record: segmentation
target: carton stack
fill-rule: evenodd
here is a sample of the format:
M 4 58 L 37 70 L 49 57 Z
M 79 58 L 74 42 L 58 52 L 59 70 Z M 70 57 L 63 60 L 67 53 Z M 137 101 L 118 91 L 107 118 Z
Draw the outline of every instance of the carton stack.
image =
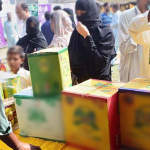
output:
M 150 137 L 150 79 L 144 78 L 137 78 L 128 83 L 123 87 L 119 89 L 119 94 L 120 112 L 120 116 L 121 136 L 121 144 L 122 148 L 138 150 L 150 150 L 150 143 L 149 145 Z
M 120 136 L 119 116 L 118 101 L 119 103 L 118 96 L 118 89 L 125 84 L 123 83 L 113 83 L 105 81 L 93 80 L 92 79 L 75 86 L 67 89 L 62 92 L 62 97 L 63 115 L 65 127 L 65 133 L 66 139 L 68 146 L 64 149 L 73 149 L 69 146 L 72 146 L 80 149 L 93 150 L 119 150 L 120 146 L 120 140 L 119 142 Z
M 10 122 L 13 128 L 15 126 L 17 129 L 17 122 L 18 124 L 17 116 L 15 108 L 13 94 L 17 93 L 17 92 L 21 91 L 21 88 L 20 79 L 18 75 L 13 74 L 6 72 L 0 71 L 0 96 L 2 99 L 4 103 L 5 109 L 5 113 L 7 118 Z
M 26 136 L 37 137 L 51 140 L 56 141 L 64 142 L 65 140 L 63 122 L 62 118 L 61 101 L 61 91 L 67 87 L 71 86 L 72 84 L 71 76 L 70 71 L 70 67 L 68 53 L 68 49 L 57 48 L 48 49 L 39 51 L 29 55 L 28 59 L 31 76 L 33 91 L 29 89 L 24 90 L 14 95 L 15 99 L 15 103 L 17 112 L 19 125 L 20 127 L 21 135 Z

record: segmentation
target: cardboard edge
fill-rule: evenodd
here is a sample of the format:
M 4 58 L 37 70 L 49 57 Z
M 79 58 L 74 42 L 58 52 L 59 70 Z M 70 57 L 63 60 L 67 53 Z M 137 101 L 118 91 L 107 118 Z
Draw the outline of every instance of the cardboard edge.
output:
M 86 94 L 82 94 L 84 95 L 77 93 L 73 93 L 65 91 L 63 91 L 62 94 L 63 95 L 73 96 L 78 97 L 90 99 L 94 100 L 92 99 L 97 100 L 101 100 L 103 102 L 107 103 L 108 98 L 106 97 L 90 96 L 92 95 Z
M 26 138 L 27 137 L 37 138 L 49 141 L 58 142 L 62 143 L 66 143 L 66 141 L 60 140 L 49 139 L 37 137 L 24 135 L 23 133 L 22 135 L 20 131 L 19 135 Z
M 47 55 L 54 55 L 58 54 L 58 55 L 66 51 L 67 50 L 68 50 L 67 46 L 66 48 L 64 48 L 61 50 L 57 52 L 53 52 L 49 53 L 48 52 L 38 53 L 30 53 L 32 54 L 28 55 L 28 58 L 33 57 L 38 57 L 42 55 L 44 56 Z
M 137 89 L 127 88 L 120 88 L 118 91 L 118 93 L 129 93 L 127 92 L 133 93 L 145 95 L 149 95 L 150 93 L 150 91 Z

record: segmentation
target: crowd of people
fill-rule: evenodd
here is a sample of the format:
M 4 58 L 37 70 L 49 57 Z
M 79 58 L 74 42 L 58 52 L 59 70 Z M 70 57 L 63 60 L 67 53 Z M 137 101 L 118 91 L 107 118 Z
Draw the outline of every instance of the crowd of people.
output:
M 72 77 L 74 84 L 80 83 L 91 78 L 95 79 L 111 81 L 111 66 L 115 64 L 118 51 L 121 53 L 120 64 L 119 71 L 120 69 L 120 78 L 121 82 L 127 82 L 138 77 L 150 77 L 149 56 L 150 34 L 150 25 L 149 27 L 150 17 L 149 8 L 150 4 L 150 0 L 137 0 L 137 6 L 129 10 L 127 10 L 122 13 L 118 4 L 113 4 L 111 7 L 109 3 L 103 4 L 104 12 L 100 14 L 99 5 L 93 0 L 76 0 L 75 11 L 78 22 L 75 24 L 73 10 L 66 8 L 62 9 L 60 6 L 56 6 L 53 13 L 47 12 L 45 14 L 45 22 L 40 28 L 40 23 L 38 17 L 30 16 L 28 6 L 24 3 L 17 4 L 16 9 L 16 13 L 19 19 L 23 21 L 23 26 L 21 34 L 18 33 L 17 26 L 13 21 L 12 14 L 8 12 L 7 16 L 8 20 L 4 24 L 4 30 L 5 40 L 7 41 L 9 49 L 7 53 L 7 60 L 11 72 L 20 76 L 22 89 L 29 87 L 31 84 L 28 62 L 28 54 L 47 48 L 58 47 L 68 47 L 70 62 Z M 40 149 L 40 148 L 21 143 L 12 132 L 9 123 L 6 119 L 4 113 L 3 106 L 0 100 L 0 119 L 3 123 L 0 122 L 0 139 L 13 148 L 17 150 L 21 150 Z

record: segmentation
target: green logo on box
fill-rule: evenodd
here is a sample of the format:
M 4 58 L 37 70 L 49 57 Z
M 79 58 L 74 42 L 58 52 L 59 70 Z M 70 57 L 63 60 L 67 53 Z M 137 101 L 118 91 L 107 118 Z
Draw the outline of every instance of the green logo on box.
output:
M 16 104 L 19 106 L 23 105 L 22 104 L 22 100 L 18 98 L 16 100 Z

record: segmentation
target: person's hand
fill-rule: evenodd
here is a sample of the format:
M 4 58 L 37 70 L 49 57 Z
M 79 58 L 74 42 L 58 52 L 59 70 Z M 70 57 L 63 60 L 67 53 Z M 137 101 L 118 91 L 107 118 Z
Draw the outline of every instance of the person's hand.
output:
M 14 150 L 41 150 L 41 148 L 37 146 L 35 146 L 25 143 L 20 142 L 16 135 L 12 132 L 13 133 L 11 133 L 8 135 L 0 136 L 0 140 L 1 140 L 11 148 Z
M 90 35 L 89 31 L 85 25 L 84 25 L 80 22 L 79 21 L 76 27 L 77 31 L 85 38 L 89 35 Z
M 35 53 L 37 51 L 35 47 L 34 50 Z
M 28 144 L 24 143 L 20 143 L 18 149 L 16 150 L 41 150 L 41 148 L 37 146 L 35 146 Z
M 6 43 L 7 42 L 7 38 L 5 38 Z

